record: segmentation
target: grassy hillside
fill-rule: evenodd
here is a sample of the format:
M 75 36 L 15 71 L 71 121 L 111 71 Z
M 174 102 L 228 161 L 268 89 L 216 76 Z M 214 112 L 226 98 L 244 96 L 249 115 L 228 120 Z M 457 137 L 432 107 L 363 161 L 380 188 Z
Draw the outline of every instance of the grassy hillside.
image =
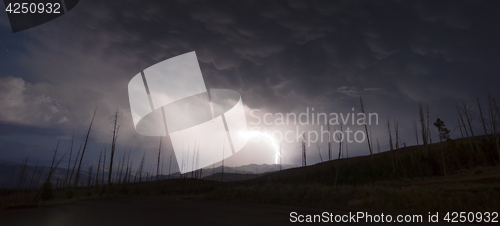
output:
M 500 201 L 496 198 L 500 190 L 500 168 L 494 164 L 498 156 L 494 150 L 492 142 L 488 142 L 488 137 L 482 135 L 477 149 L 471 147 L 466 139 L 461 139 L 432 144 L 427 151 L 422 145 L 403 148 L 373 155 L 330 161 L 304 167 L 291 169 L 270 173 L 264 176 L 247 181 L 219 187 L 214 191 L 207 194 L 204 198 L 232 201 L 255 202 L 294 205 L 358 208 L 383 209 L 417 211 L 449 211 L 453 210 L 470 211 L 497 211 L 500 207 Z M 446 166 L 446 176 L 444 170 Z
M 500 190 L 500 168 L 494 159 L 498 159 L 498 154 L 494 150 L 492 139 L 484 136 L 475 138 L 481 142 L 474 146 L 465 139 L 461 139 L 432 144 L 427 149 L 422 145 L 402 148 L 369 156 L 365 156 L 329 161 L 309 166 L 267 173 L 259 177 L 241 181 L 247 174 L 224 173 L 224 182 L 217 181 L 222 179 L 222 172 L 204 179 L 172 179 L 121 184 L 117 183 L 110 186 L 97 186 L 73 188 L 47 189 L 40 191 L 21 191 L 11 190 L 2 192 L 2 206 L 43 204 L 87 198 L 122 195 L 165 194 L 201 194 L 203 199 L 244 202 L 251 202 L 339 208 L 364 208 L 380 210 L 401 210 L 414 212 L 437 211 L 498 211 L 500 203 L 496 196 Z M 49 199 L 40 199 L 42 192 L 49 192 L 53 194 Z

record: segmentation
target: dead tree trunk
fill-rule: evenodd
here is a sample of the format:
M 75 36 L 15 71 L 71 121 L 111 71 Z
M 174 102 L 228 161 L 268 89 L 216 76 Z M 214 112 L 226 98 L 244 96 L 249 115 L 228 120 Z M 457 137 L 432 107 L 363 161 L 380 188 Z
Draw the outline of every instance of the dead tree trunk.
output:
M 171 166 L 172 158 L 172 154 L 171 152 L 169 163 L 169 174 L 168 179 L 170 179 L 171 175 Z
M 161 135 L 160 140 L 158 155 L 157 164 L 156 180 L 157 182 L 159 179 L 159 170 L 161 153 L 162 137 Z
M 35 165 L 31 178 L 30 183 L 28 187 L 28 192 L 30 192 L 32 188 L 33 185 L 36 172 L 38 166 L 39 158 L 38 158 Z
M 430 116 L 430 112 L 428 104 L 426 107 L 427 119 L 427 136 L 429 140 L 429 143 L 432 144 L 432 139 L 430 127 L 430 120 L 431 122 Z
M 113 134 L 112 139 L 111 152 L 110 159 L 110 163 L 108 177 L 108 186 L 111 185 L 112 170 L 113 164 L 113 160 L 116 147 L 116 141 L 118 134 L 119 127 L 118 124 L 118 109 L 115 114 L 114 121 Z
M 417 146 L 419 145 L 418 130 L 418 126 L 416 121 L 414 120 L 412 124 L 413 129 L 415 136 L 417 144 Z
M 323 161 L 320 148 L 318 144 L 316 142 L 316 144 L 318 151 L 320 159 L 320 162 L 324 162 Z
M 400 159 L 398 154 L 399 150 L 399 126 L 398 122 L 394 119 L 395 136 L 396 140 L 396 149 L 395 151 L 396 167 L 398 167 L 398 162 L 400 166 L 401 164 Z
M 81 151 L 82 147 L 82 145 L 80 145 L 80 146 L 76 155 L 76 156 L 72 169 L 69 180 L 67 186 L 68 187 L 70 186 L 73 176 L 74 172 L 76 168 L 76 165 L 78 161 Z
M 99 176 L 101 162 L 102 152 L 101 150 L 99 157 L 98 165 L 96 174 L 95 178 L 96 176 L 95 181 L 95 188 L 97 188 L 98 184 L 99 180 L 98 182 Z
M 424 145 L 425 154 L 427 157 L 428 149 L 428 141 L 427 134 L 428 136 L 427 130 L 428 132 L 425 122 L 425 116 L 424 116 L 422 104 L 419 101 L 419 112 L 421 128 L 423 145 Z
M 280 143 L 280 154 L 279 152 L 280 158 L 280 172 L 282 169 L 282 154 L 281 141 Z
M 25 179 L 25 175 L 27 163 L 29 158 L 29 153 L 25 159 L 24 159 L 20 173 L 20 175 L 18 181 L 17 188 L 16 190 L 18 191 L 23 187 Z
M 485 120 L 484 117 L 481 105 L 480 104 L 479 98 L 477 96 L 476 98 L 477 102 L 479 111 L 480 113 L 481 120 L 484 132 L 485 137 L 486 135 L 487 141 L 489 140 L 488 135 L 488 133 Z
M 101 181 L 102 179 L 101 185 L 104 186 L 105 178 L 105 167 L 106 163 L 105 165 L 106 161 L 106 146 L 104 149 L 103 165 L 102 176 Z
M 388 117 L 387 123 L 389 139 L 390 150 L 391 154 L 391 160 L 393 171 L 394 176 L 396 176 L 396 172 L 394 160 L 394 156 L 393 143 L 391 129 L 390 124 L 390 120 Z
M 118 178 L 117 183 L 120 183 L 118 184 L 122 183 L 123 169 L 125 164 L 125 160 L 126 152 L 124 152 L 122 156 L 122 160 L 120 161 L 119 168 L 119 174 Z
M 329 136 L 328 143 L 328 160 L 330 161 L 332 160 L 331 155 L 331 141 L 330 137 L 331 137 L 330 129 L 330 125 L 329 120 L 327 125 L 328 127 L 328 138 Z
M 302 141 L 302 166 L 307 166 L 306 161 L 306 150 L 304 138 L 304 132 L 302 135 L 303 140 Z
M 91 187 L 92 175 L 92 171 L 93 167 L 91 166 L 90 165 L 88 172 L 88 178 L 87 187 L 89 188 Z
M 362 112 L 364 116 L 365 115 L 365 119 L 364 125 L 365 131 L 367 137 L 367 141 L 369 149 L 369 152 L 372 159 L 373 161 L 373 157 L 372 153 L 373 155 L 372 146 L 370 141 L 370 137 L 369 135 L 366 121 L 366 117 L 364 109 L 364 106 L 361 96 L 360 97 L 361 112 Z
M 97 109 L 98 108 L 96 108 L 93 114 L 89 127 L 84 144 L 84 146 L 81 154 L 79 163 L 78 168 L 76 173 L 75 182 L 74 186 L 76 187 L 78 186 L 80 171 L 83 158 L 88 142 L 92 125 L 94 120 Z
M 224 179 L 223 181 L 224 177 L 224 154 L 225 140 L 224 139 L 223 144 L 222 155 L 223 153 L 222 158 L 222 171 L 221 180 L 223 183 Z
M 462 127 L 461 122 L 460 124 L 460 120 L 461 119 L 457 118 L 458 126 L 460 130 L 461 134 L 461 138 L 464 138 Z M 456 131 L 456 128 L 455 129 Z
M 381 151 L 381 150 L 378 138 L 376 139 L 377 141 L 377 153 L 380 153 Z
M 464 132 L 465 132 L 467 139 L 468 144 L 469 142 L 470 150 L 473 151 L 474 149 L 472 145 L 472 143 L 470 139 L 469 134 L 464 121 L 462 112 L 457 102 L 456 106 L 459 117 L 464 128 Z
M 55 159 L 57 154 L 59 143 L 59 139 L 56 146 L 56 150 L 55 148 L 53 158 L 51 164 L 51 166 L 49 172 L 51 172 L 53 171 L 54 167 Z M 51 182 L 50 181 L 51 177 L 51 173 L 49 173 L 48 178 L 47 176 L 47 181 Z
M 74 132 L 73 130 L 72 136 L 70 150 L 70 155 L 68 160 L 68 164 L 66 177 L 64 183 L 65 186 L 68 186 L 70 182 L 69 181 L 69 177 L 70 167 L 72 155 L 74 140 Z
M 468 127 L 469 125 L 469 130 L 472 136 L 473 142 L 476 148 L 476 151 L 480 151 L 480 149 L 476 140 L 476 139 L 472 126 L 472 113 L 470 107 L 466 102 L 465 100 L 462 100 L 462 111 L 467 121 Z
M 336 172 L 334 184 L 334 187 L 337 187 L 338 174 L 339 170 L 340 163 L 337 159 L 336 168 Z M 341 141 L 339 143 L 339 155 L 338 159 L 340 159 L 340 157 L 342 150 L 342 141 L 344 137 L 342 137 L 342 139 L 339 138 L 337 134 L 337 140 Z M 342 124 L 341 126 L 341 132 L 342 130 Z M 341 135 L 343 136 L 343 134 Z M 347 142 L 346 143 L 347 145 Z
M 495 146 L 499 156 L 497 157 L 499 158 L 497 163 L 500 163 L 500 150 L 498 133 L 497 124 L 497 120 L 496 122 L 497 117 L 494 113 L 494 106 L 496 106 L 496 104 L 495 100 L 488 90 L 488 97 L 489 113 L 491 124 L 491 128 L 492 126 L 494 140 Z

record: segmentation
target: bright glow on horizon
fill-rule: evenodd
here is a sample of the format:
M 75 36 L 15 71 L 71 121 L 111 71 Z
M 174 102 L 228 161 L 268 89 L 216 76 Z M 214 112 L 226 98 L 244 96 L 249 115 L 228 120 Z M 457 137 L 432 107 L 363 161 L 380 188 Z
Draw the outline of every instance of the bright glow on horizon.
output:
M 275 156 L 275 164 L 278 164 L 279 159 L 280 155 L 280 151 L 279 143 L 272 135 L 258 131 L 248 131 L 240 133 L 240 135 L 246 137 L 244 138 L 250 139 L 254 137 L 262 137 L 269 141 L 270 141 L 272 148 L 276 151 Z

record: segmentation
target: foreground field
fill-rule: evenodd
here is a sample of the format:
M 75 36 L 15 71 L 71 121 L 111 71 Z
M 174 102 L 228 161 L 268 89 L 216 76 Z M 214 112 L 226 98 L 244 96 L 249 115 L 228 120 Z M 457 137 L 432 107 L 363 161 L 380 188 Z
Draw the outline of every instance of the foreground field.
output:
M 412 146 L 366 156 L 327 161 L 313 165 L 268 173 L 256 178 L 243 181 L 220 182 L 211 180 L 190 178 L 135 182 L 131 183 L 124 182 L 101 186 L 91 186 L 52 188 L 50 182 L 38 190 L 0 190 L 0 208 L 10 209 L 25 206 L 43 206 L 85 199 L 101 198 L 121 196 L 158 195 L 198 195 L 198 200 L 223 201 L 231 203 L 250 203 L 271 204 L 339 209 L 343 208 L 354 209 L 365 209 L 373 211 L 401 211 L 411 213 L 427 213 L 431 211 L 490 211 L 498 211 L 500 207 L 498 196 L 500 189 L 500 168 L 495 160 L 497 156 L 491 144 L 491 140 L 484 136 L 481 144 L 475 149 L 464 139 L 435 143 L 428 148 L 421 146 Z
M 297 224 L 290 222 L 290 212 L 295 212 L 305 215 L 316 215 L 326 211 L 334 214 L 345 215 L 350 213 L 343 211 L 321 208 L 315 208 L 275 205 L 235 203 L 208 201 L 201 201 L 192 196 L 164 195 L 162 196 L 143 196 L 111 197 L 99 199 L 91 199 L 68 203 L 29 209 L 20 209 L 0 211 L 0 225 L 7 226 L 14 225 L 18 226 L 45 225 L 55 226 L 62 225 L 82 226 L 93 225 L 171 225 L 280 225 Z M 364 222 L 344 223 L 344 225 L 369 225 Z M 422 225 L 427 223 L 405 223 L 405 225 Z M 432 225 L 444 225 L 439 222 Z
M 245 184 L 235 184 L 231 186 L 220 187 L 204 196 L 205 199 L 243 202 L 253 202 L 274 204 L 295 205 L 334 208 L 365 208 L 373 210 L 389 210 L 406 211 L 414 213 L 424 213 L 430 211 L 498 211 L 500 207 L 500 201 L 498 197 L 500 190 L 500 167 L 478 167 L 473 169 L 463 170 L 451 175 L 422 178 L 416 178 L 412 180 L 405 179 L 388 181 L 379 181 L 374 183 L 361 185 L 343 185 L 337 186 L 314 184 L 284 184 L 271 182 L 251 185 Z M 269 174 L 268 178 L 272 178 L 274 174 Z

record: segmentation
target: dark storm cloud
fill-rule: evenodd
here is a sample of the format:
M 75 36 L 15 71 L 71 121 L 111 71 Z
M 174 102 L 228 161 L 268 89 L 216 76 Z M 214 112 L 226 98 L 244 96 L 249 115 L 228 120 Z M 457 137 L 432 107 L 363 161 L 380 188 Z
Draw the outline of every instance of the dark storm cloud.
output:
M 363 96 L 368 109 L 384 118 L 396 116 L 411 137 L 410 122 L 417 117 L 418 100 L 429 103 L 433 115 L 454 123 L 453 103 L 458 98 L 468 99 L 485 95 L 485 88 L 498 84 L 499 19 L 496 10 L 498 2 L 464 1 L 297 1 L 84 1 L 65 16 L 50 23 L 25 31 L 31 38 L 23 44 L 25 50 L 12 53 L 19 66 L 30 73 L 2 74 L 0 97 L 2 109 L 0 119 L 4 123 L 38 127 L 57 128 L 69 134 L 74 129 L 81 132 L 85 130 L 95 107 L 99 105 L 95 139 L 99 142 L 109 142 L 112 112 L 119 108 L 122 112 L 122 145 L 145 149 L 157 145 L 151 143 L 151 139 L 138 136 L 133 129 L 127 94 L 127 82 L 143 69 L 163 60 L 195 50 L 208 88 L 228 88 L 238 90 L 249 109 L 259 108 L 266 112 L 297 112 L 313 106 L 323 111 L 343 112 L 359 106 L 359 95 Z M 376 127 L 373 131 L 385 145 L 385 129 Z

